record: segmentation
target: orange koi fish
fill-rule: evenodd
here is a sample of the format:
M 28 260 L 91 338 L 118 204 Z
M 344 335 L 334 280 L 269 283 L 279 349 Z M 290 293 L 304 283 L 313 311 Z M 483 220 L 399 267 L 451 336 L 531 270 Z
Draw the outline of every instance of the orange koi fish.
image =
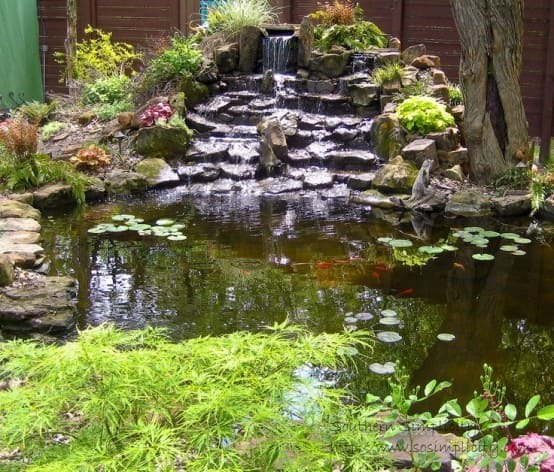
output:
M 396 297 L 405 297 L 413 294 L 414 293 L 414 289 L 412 288 L 408 288 L 397 293 Z

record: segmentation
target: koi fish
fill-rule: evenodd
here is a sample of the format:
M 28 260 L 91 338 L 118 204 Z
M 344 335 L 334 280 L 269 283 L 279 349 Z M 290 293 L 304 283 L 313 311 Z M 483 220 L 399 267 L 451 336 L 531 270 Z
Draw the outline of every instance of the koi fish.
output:
M 409 288 L 404 290 L 403 290 L 397 293 L 396 297 L 403 297 L 411 295 L 414 293 L 414 289 L 413 288 Z
M 327 269 L 333 266 L 333 263 L 331 262 L 326 262 L 322 261 L 320 262 L 316 262 L 315 264 L 315 268 L 318 269 Z
M 456 262 L 454 262 L 453 265 L 456 269 L 461 269 L 459 270 L 465 271 L 465 268 L 463 264 Z
M 380 281 L 381 279 L 381 277 L 379 273 L 375 271 L 371 274 L 376 280 Z
M 388 272 L 389 270 L 386 266 L 382 264 L 379 264 L 373 267 L 377 271 L 384 272 Z

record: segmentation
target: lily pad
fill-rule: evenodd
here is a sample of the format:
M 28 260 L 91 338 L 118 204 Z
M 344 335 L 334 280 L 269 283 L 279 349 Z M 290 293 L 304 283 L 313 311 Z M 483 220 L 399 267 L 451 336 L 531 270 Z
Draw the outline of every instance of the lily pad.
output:
M 391 362 L 387 362 L 383 364 L 379 363 L 373 363 L 369 365 L 369 370 L 376 374 L 383 375 L 393 374 L 395 371 L 395 364 Z
M 175 241 L 179 241 L 186 240 L 187 238 L 186 236 L 181 234 L 182 235 L 170 235 L 166 238 L 169 240 Z
M 346 317 L 344 319 L 345 324 L 346 323 L 353 324 L 358 322 L 359 320 L 357 318 L 350 316 Z
M 111 219 L 114 221 L 125 221 L 132 220 L 136 218 L 134 215 L 126 214 L 116 214 L 118 215 L 113 215 Z
M 521 236 L 515 233 L 511 233 L 507 232 L 509 233 L 501 233 L 500 236 L 505 239 L 510 239 L 512 240 L 520 238 Z
M 390 326 L 397 325 L 401 323 L 400 319 L 396 317 L 384 317 L 379 320 L 380 324 Z
M 398 316 L 396 311 L 391 309 L 386 309 L 381 311 L 381 316 L 386 317 L 396 317 Z
M 452 251 L 450 252 L 456 251 L 459 249 L 455 246 L 447 244 L 443 244 L 443 245 L 439 246 L 446 251 Z
M 485 238 L 481 237 L 479 237 L 472 239 L 470 242 L 475 245 L 478 246 L 487 246 L 489 242 L 489 240 Z
M 472 257 L 474 260 L 483 261 L 491 261 L 495 259 L 495 258 L 493 255 L 485 253 L 481 253 L 483 254 L 473 254 Z
M 404 248 L 413 246 L 413 245 L 412 241 L 404 239 L 394 239 L 388 243 L 393 247 L 400 248 Z
M 437 246 L 422 246 L 418 248 L 418 252 L 423 252 L 429 254 L 439 254 L 445 251 L 446 250 L 441 247 Z
M 453 233 L 453 236 L 459 238 L 473 238 L 474 236 L 474 235 L 466 231 L 457 231 Z
M 441 340 L 439 341 L 450 342 L 454 340 L 455 340 L 456 336 L 450 333 L 441 333 L 437 335 L 437 339 Z
M 488 238 L 495 238 L 500 236 L 500 233 L 496 232 L 497 231 L 487 230 L 489 231 L 484 231 L 482 234 L 483 237 Z
M 125 225 L 119 225 L 113 227 L 108 231 L 113 232 L 124 232 L 129 230 L 129 227 Z
M 175 230 L 180 230 L 186 228 L 186 225 L 182 223 L 177 223 L 170 226 L 170 229 Z
M 529 244 L 533 241 L 530 239 L 521 237 L 519 238 L 513 239 L 514 243 L 521 244 Z
M 484 228 L 480 227 L 464 227 L 463 231 L 470 233 L 481 233 L 485 231 Z
M 137 231 L 138 232 L 147 230 L 151 229 L 151 225 L 142 223 L 137 223 L 133 222 L 133 224 L 129 226 L 129 229 L 133 231 Z
M 176 223 L 175 222 L 175 221 L 171 219 L 167 218 L 161 218 L 163 219 L 159 219 L 154 223 L 159 226 L 170 226 Z
M 499 249 L 503 251 L 510 252 L 514 252 L 518 250 L 519 249 L 517 246 L 513 245 L 501 245 Z
M 517 250 L 517 251 L 512 252 L 512 255 L 518 256 L 522 256 L 526 254 L 526 251 L 521 250 Z
M 88 231 L 88 233 L 95 234 L 102 234 L 110 231 L 104 228 L 105 227 L 96 226 L 91 228 Z
M 387 244 L 391 242 L 394 239 L 390 237 L 380 237 L 376 240 L 379 242 Z
M 392 343 L 401 341 L 403 339 L 401 335 L 399 333 L 392 331 L 383 331 L 378 333 L 377 334 L 376 336 L 378 340 L 379 340 L 386 343 Z
M 370 320 L 374 318 L 374 315 L 370 313 L 364 312 L 360 312 L 353 316 L 357 319 L 361 321 L 365 321 Z

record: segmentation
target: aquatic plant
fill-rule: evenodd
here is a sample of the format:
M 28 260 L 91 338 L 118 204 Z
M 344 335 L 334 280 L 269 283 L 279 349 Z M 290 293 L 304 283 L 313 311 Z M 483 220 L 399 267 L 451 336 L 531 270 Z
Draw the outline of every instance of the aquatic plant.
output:
M 118 214 L 111 217 L 113 221 L 119 224 L 111 223 L 101 223 L 89 229 L 88 232 L 94 234 L 119 233 L 129 231 L 136 232 L 141 236 L 151 236 L 163 237 L 173 241 L 182 241 L 188 238 L 181 232 L 187 225 L 175 222 L 174 220 L 165 218 L 159 219 L 152 225 L 144 222 L 144 219 L 128 214 Z
M 463 104 L 463 94 L 461 88 L 458 84 L 454 84 L 450 83 L 448 84 L 449 98 L 449 105 L 452 107 L 458 105 Z
M 454 117 L 447 111 L 445 106 L 432 97 L 424 96 L 413 96 L 408 98 L 399 104 L 396 111 L 401 124 L 408 132 L 412 132 L 423 135 L 436 131 L 443 131 L 446 127 L 455 125 Z

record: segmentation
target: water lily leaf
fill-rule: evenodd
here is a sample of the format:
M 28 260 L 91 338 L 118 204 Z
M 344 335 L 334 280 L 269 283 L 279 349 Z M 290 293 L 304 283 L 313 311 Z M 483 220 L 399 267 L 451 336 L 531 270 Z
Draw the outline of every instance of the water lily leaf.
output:
M 514 243 L 521 244 L 529 244 L 533 241 L 531 239 L 520 237 L 521 238 L 517 238 L 513 239 Z
M 359 321 L 357 318 L 350 316 L 344 318 L 344 322 L 347 323 L 351 324 L 356 323 Z
M 170 235 L 166 238 L 169 240 L 176 241 L 180 241 L 185 240 L 188 238 L 184 235 Z
M 402 248 L 410 247 L 414 245 L 413 244 L 412 241 L 404 239 L 394 239 L 388 243 L 393 247 Z
M 511 240 L 520 238 L 521 236 L 515 233 L 501 233 L 500 236 L 505 239 L 511 239 Z
M 381 242 L 386 244 L 390 243 L 393 239 L 394 238 L 388 237 L 381 237 L 376 240 L 379 242 Z
M 441 247 L 437 246 L 422 246 L 418 248 L 418 252 L 423 252 L 429 254 L 437 254 L 441 253 L 445 251 L 446 250 Z
M 466 231 L 457 231 L 453 233 L 453 237 L 454 236 L 458 238 L 473 238 L 474 236 L 474 235 Z
M 477 246 L 484 246 L 486 247 L 488 245 L 489 241 L 488 239 L 482 237 L 478 237 L 473 239 L 469 242 Z
M 370 320 L 374 318 L 374 315 L 370 313 L 364 312 L 360 312 L 355 315 L 354 314 L 355 318 L 361 321 L 365 321 Z
M 484 228 L 480 227 L 465 227 L 462 229 L 466 232 L 473 233 L 481 233 L 485 231 Z
M 186 225 L 182 223 L 177 223 L 170 226 L 170 229 L 174 230 L 178 230 L 185 229 L 186 227 Z
M 485 253 L 481 253 L 483 254 L 474 254 L 473 253 L 472 258 L 479 261 L 490 261 L 495 259 L 495 257 L 493 255 Z
M 400 319 L 396 317 L 384 317 L 379 320 L 380 324 L 390 326 L 397 325 L 401 323 Z
M 456 336 L 452 334 L 448 333 L 440 333 L 437 335 L 437 339 L 438 339 L 441 341 L 450 342 L 454 340 L 455 340 Z
M 137 223 L 133 222 L 133 224 L 129 226 L 129 228 L 130 230 L 140 232 L 138 231 L 143 231 L 151 229 L 151 225 L 142 223 Z
M 503 251 L 510 252 L 514 252 L 518 250 L 519 249 L 517 246 L 511 245 L 501 245 L 499 249 Z
M 97 234 L 102 234 L 110 231 L 104 228 L 105 227 L 96 226 L 91 228 L 88 231 L 88 233 Z
M 119 225 L 113 227 L 108 231 L 113 232 L 124 232 L 129 230 L 129 227 L 125 225 Z
M 484 231 L 482 234 L 483 237 L 490 238 L 495 238 L 500 236 L 500 233 L 499 233 L 495 231 L 487 230 L 489 231 Z
M 154 223 L 159 226 L 170 226 L 174 224 L 175 222 L 174 220 L 167 218 L 162 218 L 164 219 L 159 219 Z
M 380 375 L 384 375 L 393 374 L 395 370 L 395 364 L 391 362 L 386 362 L 385 364 L 377 363 L 373 363 L 369 365 L 369 370 L 375 373 Z
M 398 316 L 396 311 L 391 309 L 386 309 L 381 311 L 381 316 L 386 317 L 396 317 Z
M 141 236 L 149 236 L 153 234 L 151 230 L 145 230 L 143 231 L 138 231 L 138 234 Z
M 396 332 L 390 331 L 383 331 L 376 334 L 377 339 L 383 342 L 390 343 L 398 342 L 402 340 L 403 339 L 401 335 Z
M 443 245 L 439 246 L 446 251 L 456 251 L 459 249 L 455 246 L 447 244 L 443 244 Z
M 512 254 L 513 255 L 518 256 L 522 256 L 526 254 L 526 251 L 520 250 L 518 249 L 517 251 L 513 251 Z
M 113 215 L 112 218 L 113 221 L 126 221 L 135 219 L 135 217 L 134 215 L 126 214 L 119 214 L 117 215 Z

